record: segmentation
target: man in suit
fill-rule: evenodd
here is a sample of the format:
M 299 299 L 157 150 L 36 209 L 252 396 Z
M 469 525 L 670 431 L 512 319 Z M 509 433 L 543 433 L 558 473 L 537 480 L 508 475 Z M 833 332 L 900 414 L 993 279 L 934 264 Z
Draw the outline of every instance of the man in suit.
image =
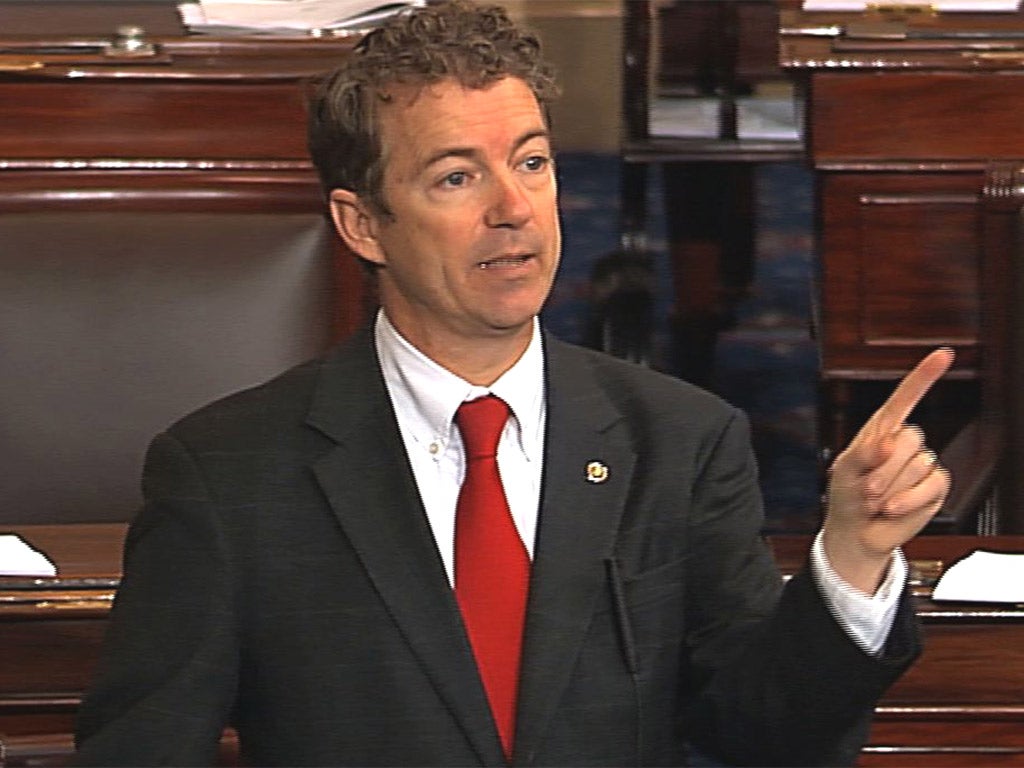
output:
M 537 319 L 561 253 L 553 160 L 545 106 L 556 90 L 533 37 L 516 28 L 501 10 L 458 1 L 413 11 L 366 38 L 353 58 L 323 82 L 312 104 L 310 142 L 340 237 L 376 273 L 382 309 L 370 327 L 327 356 L 190 415 L 153 440 L 144 472 L 145 507 L 132 525 L 105 658 L 79 718 L 79 764 L 208 765 L 225 724 L 237 727 L 244 762 L 254 765 L 684 765 L 690 746 L 724 763 L 757 765 L 838 764 L 854 760 L 876 699 L 919 652 L 898 546 L 918 531 L 942 503 L 949 481 L 905 416 L 952 361 L 948 351 L 933 352 L 905 381 L 833 466 L 826 521 L 806 569 L 783 586 L 760 534 L 761 508 L 746 419 L 735 409 L 686 383 L 558 341 L 542 332 Z M 497 457 L 478 447 L 473 417 L 481 402 L 496 418 Z

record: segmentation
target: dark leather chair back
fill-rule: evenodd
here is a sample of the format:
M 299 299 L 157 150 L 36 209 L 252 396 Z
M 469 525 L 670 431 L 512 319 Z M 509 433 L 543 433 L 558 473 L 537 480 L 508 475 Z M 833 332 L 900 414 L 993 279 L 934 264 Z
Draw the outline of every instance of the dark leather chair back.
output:
M 138 507 L 141 464 L 150 437 L 176 419 L 213 398 L 257 383 L 323 350 L 334 337 L 337 244 L 322 213 L 202 210 L 96 210 L 99 206 L 3 211 L 0 204 L 0 473 L 0 524 L 127 520 Z

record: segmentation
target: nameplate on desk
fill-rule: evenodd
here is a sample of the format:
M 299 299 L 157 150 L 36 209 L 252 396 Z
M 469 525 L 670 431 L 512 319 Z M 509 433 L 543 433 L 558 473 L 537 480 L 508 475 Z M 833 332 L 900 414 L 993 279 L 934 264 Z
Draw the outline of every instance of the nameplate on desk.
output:
M 976 550 L 947 568 L 933 588 L 931 600 L 938 601 L 1009 603 L 1024 603 L 1024 553 L 1011 553 Z
M 940 12 L 1011 12 L 1019 10 L 1022 0 L 849 0 L 804 0 L 801 10 L 808 11 L 839 12 L 860 12 L 870 10 L 884 10 L 888 8 L 904 10 L 916 9 Z
M 56 566 L 41 552 L 35 549 L 19 536 L 14 534 L 0 534 L 0 576 L 20 576 L 51 577 L 56 575 Z

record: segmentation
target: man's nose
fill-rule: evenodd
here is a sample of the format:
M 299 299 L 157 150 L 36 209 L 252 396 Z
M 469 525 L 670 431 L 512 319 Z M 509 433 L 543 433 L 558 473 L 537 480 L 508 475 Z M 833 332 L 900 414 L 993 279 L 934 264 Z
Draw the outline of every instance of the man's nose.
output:
M 500 227 L 519 228 L 526 224 L 533 215 L 533 206 L 527 191 L 512 171 L 508 173 L 496 175 L 493 182 L 492 197 L 486 216 L 486 223 L 492 227 Z

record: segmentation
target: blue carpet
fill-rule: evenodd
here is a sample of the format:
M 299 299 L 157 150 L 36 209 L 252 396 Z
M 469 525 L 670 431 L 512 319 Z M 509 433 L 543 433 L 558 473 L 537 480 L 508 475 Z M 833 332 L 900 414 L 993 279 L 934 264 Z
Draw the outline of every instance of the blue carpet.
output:
M 765 502 L 768 532 L 805 532 L 813 529 L 818 521 L 820 486 L 816 449 L 817 352 L 810 334 L 810 302 L 812 271 L 812 188 L 810 172 L 798 164 L 761 165 L 757 173 L 757 220 L 756 271 L 751 289 L 736 307 L 736 325 L 721 333 L 715 355 L 712 389 L 750 416 Z M 589 309 L 589 275 L 597 259 L 619 247 L 619 160 L 612 154 L 569 153 L 558 156 L 564 239 L 563 262 L 544 316 L 546 326 L 560 338 L 582 342 Z M 654 364 L 672 375 L 668 318 L 671 307 L 671 285 L 659 174 L 653 166 L 649 174 L 647 239 L 656 274 Z

